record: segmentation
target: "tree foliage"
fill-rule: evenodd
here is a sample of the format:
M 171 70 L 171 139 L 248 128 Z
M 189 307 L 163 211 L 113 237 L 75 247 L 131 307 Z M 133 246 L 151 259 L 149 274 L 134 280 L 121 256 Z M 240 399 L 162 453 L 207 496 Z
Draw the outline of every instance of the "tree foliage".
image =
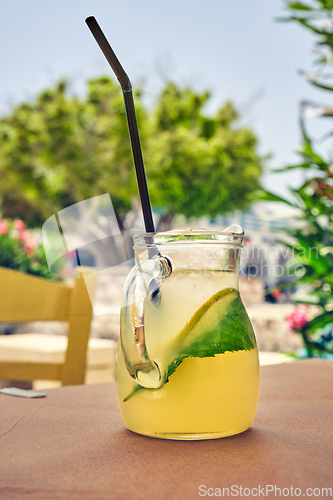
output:
M 107 78 L 100 78 L 89 82 L 87 97 L 81 100 L 76 97 L 66 95 L 66 84 L 62 81 L 53 88 L 42 92 L 33 103 L 25 103 L 16 107 L 11 114 L 0 121 L 0 168 L 6 181 L 1 190 L 3 216 L 7 217 L 20 216 L 31 224 L 41 223 L 56 211 L 77 202 L 106 192 L 110 192 L 116 211 L 121 220 L 131 207 L 131 198 L 136 192 L 132 169 L 131 151 L 127 135 L 125 113 L 117 85 Z M 23 211 L 13 215 L 13 211 Z M 140 105 L 138 114 L 140 119 Z
M 153 122 L 153 135 L 158 139 L 151 142 L 149 148 L 149 174 L 153 184 L 152 202 L 163 207 L 167 214 L 182 214 L 187 218 L 205 215 L 213 216 L 237 209 L 243 209 L 247 206 L 249 194 L 254 191 L 259 184 L 259 180 L 262 169 L 262 161 L 256 150 L 257 138 L 250 129 L 235 126 L 239 115 L 229 101 L 210 118 L 203 112 L 210 96 L 209 93 L 196 93 L 190 89 L 181 89 L 172 83 L 168 83 L 161 94 L 154 111 Z
M 20 217 L 31 225 L 39 225 L 54 212 L 84 199 L 109 192 L 121 227 L 138 197 L 135 175 L 122 96 L 117 83 L 105 76 L 89 81 L 86 97 L 68 95 L 66 81 L 60 81 L 53 88 L 43 91 L 33 101 L 17 105 L 9 115 L 0 119 L 0 171 L 3 181 L 0 190 L 2 217 Z M 176 214 L 182 214 L 187 218 L 205 215 L 211 216 L 246 207 L 251 192 L 258 188 L 263 161 L 257 152 L 257 139 L 253 131 L 237 125 L 238 113 L 229 101 L 212 116 L 208 116 L 204 110 L 210 96 L 208 92 L 199 93 L 168 82 L 159 96 L 153 109 L 149 110 L 143 104 L 140 91 L 134 96 L 150 194 L 152 202 L 169 222 Z

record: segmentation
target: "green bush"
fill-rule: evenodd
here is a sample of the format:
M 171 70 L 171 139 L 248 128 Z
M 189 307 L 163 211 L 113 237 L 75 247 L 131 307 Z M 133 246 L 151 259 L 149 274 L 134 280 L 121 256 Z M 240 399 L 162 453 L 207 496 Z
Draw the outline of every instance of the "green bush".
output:
M 4 219 L 0 221 L 0 266 L 33 275 L 43 277 L 47 279 L 54 280 L 54 278 L 50 273 L 48 268 L 44 251 L 43 245 L 37 243 L 32 232 L 27 229 L 24 223 L 20 220 Z

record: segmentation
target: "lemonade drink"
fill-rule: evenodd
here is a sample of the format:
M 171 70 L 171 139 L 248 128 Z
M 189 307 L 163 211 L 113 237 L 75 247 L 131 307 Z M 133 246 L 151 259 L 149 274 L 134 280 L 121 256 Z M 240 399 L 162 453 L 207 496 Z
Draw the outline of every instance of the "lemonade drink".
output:
M 216 265 L 202 266 L 199 258 L 196 266 L 184 266 L 184 255 L 171 274 L 161 281 L 155 293 L 146 297 L 144 303 L 144 323 L 146 348 L 151 359 L 167 370 L 167 380 L 159 389 L 142 388 L 129 374 L 126 368 L 120 344 L 118 348 L 116 378 L 118 401 L 124 423 L 130 430 L 150 436 L 178 439 L 201 439 L 228 436 L 245 431 L 252 423 L 257 405 L 259 389 L 259 368 L 257 347 L 252 327 L 237 290 L 238 281 L 237 270 L 231 266 L 218 269 Z

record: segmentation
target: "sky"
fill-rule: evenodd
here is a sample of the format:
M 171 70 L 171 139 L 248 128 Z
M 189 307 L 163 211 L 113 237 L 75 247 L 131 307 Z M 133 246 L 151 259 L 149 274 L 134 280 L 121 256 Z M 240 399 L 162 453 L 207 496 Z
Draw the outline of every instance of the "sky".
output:
M 207 110 L 211 112 L 230 98 L 242 114 L 242 123 L 254 129 L 258 137 L 260 154 L 271 154 L 263 180 L 265 187 L 280 195 L 287 195 L 287 186 L 298 186 L 302 173 L 272 174 L 267 170 L 298 162 L 294 152 L 301 139 L 298 125 L 299 103 L 304 99 L 327 105 L 328 98 L 325 93 L 310 86 L 298 73 L 298 69 L 310 69 L 314 38 L 306 31 L 291 23 L 278 23 L 275 19 L 283 14 L 283 0 L 239 0 L 235 2 L 224 0 L 170 0 L 163 2 L 152 0 L 11 0 L 2 0 L 1 4 L 0 57 L 0 116 L 9 113 L 12 106 L 24 100 L 33 99 L 36 94 L 63 77 L 69 79 L 72 91 L 83 94 L 87 79 L 104 74 L 112 75 L 112 71 L 83 20 L 89 15 L 95 16 L 134 85 L 144 83 L 147 103 L 151 103 L 165 81 L 170 79 L 199 90 L 210 90 L 213 94 Z M 313 119 L 308 126 L 315 136 L 324 127 L 320 119 Z

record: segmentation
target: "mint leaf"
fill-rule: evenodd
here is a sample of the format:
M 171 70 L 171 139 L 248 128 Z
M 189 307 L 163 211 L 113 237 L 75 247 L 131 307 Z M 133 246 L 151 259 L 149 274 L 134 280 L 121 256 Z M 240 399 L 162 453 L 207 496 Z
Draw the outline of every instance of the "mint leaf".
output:
M 196 341 L 182 348 L 178 355 L 182 356 L 185 355 L 195 357 L 209 357 L 229 351 L 248 350 L 254 348 L 256 343 L 251 323 L 239 295 L 228 305 L 227 311 L 221 316 L 215 316 L 211 318 L 213 311 L 209 310 L 203 318 L 197 323 L 197 328 L 201 327 L 201 329 L 206 331 L 198 337 Z M 206 323 L 201 326 L 200 322 Z
M 244 306 L 237 291 L 229 288 L 221 291 L 214 295 L 204 304 L 196 312 L 183 330 L 177 336 L 173 342 L 172 352 L 177 352 L 177 354 L 168 366 L 166 383 L 185 358 L 189 357 L 197 357 L 201 358 L 210 357 L 227 352 L 233 352 L 241 350 L 249 350 L 255 347 L 256 342 L 252 326 Z M 124 400 L 125 401 L 141 390 L 151 390 L 136 384 L 133 390 Z M 226 301 L 227 298 L 231 300 Z

